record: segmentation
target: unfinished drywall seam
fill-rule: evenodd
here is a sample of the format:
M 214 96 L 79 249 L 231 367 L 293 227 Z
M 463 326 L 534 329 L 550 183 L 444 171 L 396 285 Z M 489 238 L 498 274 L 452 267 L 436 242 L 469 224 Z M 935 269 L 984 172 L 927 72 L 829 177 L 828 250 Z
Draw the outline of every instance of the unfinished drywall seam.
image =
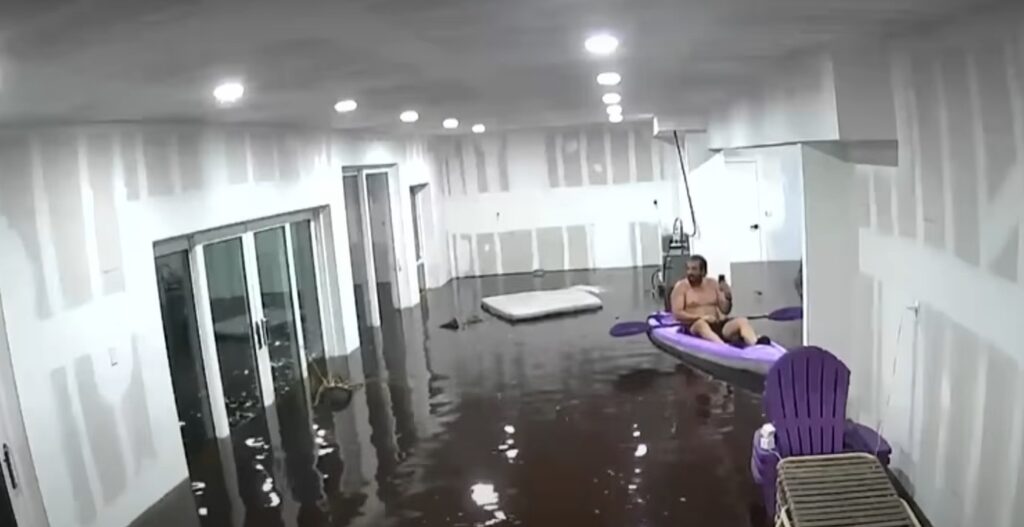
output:
M 615 179 L 614 175 L 612 149 L 612 130 L 606 126 L 602 128 L 602 138 L 604 146 L 604 158 L 605 176 L 607 184 L 611 185 L 615 184 Z
M 564 156 L 564 143 L 562 133 L 556 133 L 554 141 L 555 150 L 556 172 L 556 187 L 563 188 L 567 186 L 565 172 L 566 172 Z
M 943 76 L 943 65 L 940 61 L 936 61 L 932 81 L 937 89 L 936 93 L 938 112 L 939 136 L 943 184 L 942 188 L 945 213 L 944 220 L 944 243 L 946 251 L 951 253 L 955 252 L 955 214 L 953 194 L 953 180 L 954 176 L 952 168 L 951 139 L 949 128 L 951 124 L 947 108 L 948 100 L 945 83 L 942 82 Z
M 629 155 L 629 183 L 636 183 L 638 180 L 638 166 L 636 150 L 637 146 L 635 132 L 635 128 L 629 128 L 627 134 L 628 139 L 627 148 Z
M 577 140 L 579 145 L 577 154 L 579 158 L 580 173 L 581 179 L 581 186 L 584 187 L 590 186 L 590 167 L 588 161 L 588 137 L 586 129 L 581 128 L 576 132 L 578 136 Z
M 31 162 L 33 199 L 35 203 L 36 220 L 40 257 L 40 264 L 43 270 L 41 278 L 46 288 L 48 303 L 52 308 L 52 312 L 60 312 L 65 306 L 61 293 L 61 277 L 57 263 L 57 258 L 55 246 L 52 242 L 52 231 L 50 207 L 47 198 L 47 192 L 42 169 L 40 138 L 37 134 L 32 134 L 29 139 Z
M 92 184 L 86 140 L 84 133 L 75 133 L 75 154 L 77 158 L 79 167 L 77 182 L 80 188 L 81 204 L 83 214 L 82 221 L 84 229 L 85 260 L 89 270 L 88 276 L 91 290 L 95 292 L 102 292 L 100 256 L 100 252 L 97 245 L 99 232 L 96 222 L 96 199 Z M 110 176 L 105 174 L 97 174 L 96 178 L 105 178 Z
M 969 450 L 966 454 L 968 458 L 966 465 L 968 471 L 967 478 L 963 487 L 966 491 L 964 506 L 961 511 L 962 515 L 959 525 L 972 525 L 972 519 L 976 513 L 975 508 L 978 497 L 978 483 L 980 476 L 980 466 L 982 454 L 982 441 L 984 437 L 984 412 L 978 411 L 963 417 L 967 420 L 960 426 L 965 426 L 970 431 Z M 976 390 L 974 394 L 963 393 L 962 397 L 974 397 L 968 408 L 984 408 L 990 354 L 983 352 L 978 364 L 977 378 L 975 386 Z M 980 343 L 983 347 L 987 345 Z

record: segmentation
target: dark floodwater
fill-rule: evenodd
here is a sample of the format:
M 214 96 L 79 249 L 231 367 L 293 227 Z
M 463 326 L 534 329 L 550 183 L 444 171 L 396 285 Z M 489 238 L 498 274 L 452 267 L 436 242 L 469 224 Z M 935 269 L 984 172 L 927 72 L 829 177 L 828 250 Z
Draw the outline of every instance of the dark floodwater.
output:
M 400 312 L 387 310 L 381 329 L 364 329 L 361 352 L 330 364 L 328 369 L 365 384 L 342 412 L 321 408 L 312 411 L 304 388 L 293 389 L 272 408 L 217 445 L 210 445 L 190 469 L 203 527 L 238 526 L 666 526 L 695 525 L 733 527 L 761 525 L 757 492 L 749 477 L 750 436 L 761 421 L 760 398 L 692 370 L 654 348 L 643 336 L 613 340 L 606 331 L 617 320 L 640 320 L 659 305 L 646 291 L 648 271 L 625 270 L 463 280 L 427 294 L 421 306 Z M 479 311 L 481 296 L 580 283 L 605 287 L 605 309 L 598 313 L 512 326 Z M 438 328 L 454 316 L 464 320 L 474 315 L 484 320 L 456 332 Z

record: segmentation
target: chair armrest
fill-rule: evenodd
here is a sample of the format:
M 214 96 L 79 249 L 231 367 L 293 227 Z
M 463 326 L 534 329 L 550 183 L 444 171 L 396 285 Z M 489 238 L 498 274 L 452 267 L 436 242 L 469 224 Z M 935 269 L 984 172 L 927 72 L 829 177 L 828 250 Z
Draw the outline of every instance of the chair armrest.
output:
M 844 441 L 844 452 L 852 452 L 865 453 L 875 455 L 884 466 L 888 466 L 890 461 L 892 450 L 891 446 L 882 436 L 872 429 L 866 426 L 848 419 L 845 426 Z

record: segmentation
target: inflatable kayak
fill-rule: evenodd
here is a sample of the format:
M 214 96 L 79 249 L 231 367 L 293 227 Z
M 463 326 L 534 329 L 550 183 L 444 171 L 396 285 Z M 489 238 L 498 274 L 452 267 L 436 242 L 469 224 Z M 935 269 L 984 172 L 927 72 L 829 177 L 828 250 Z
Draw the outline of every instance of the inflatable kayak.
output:
M 763 378 L 776 360 L 786 353 L 785 349 L 776 344 L 751 346 L 743 348 L 728 344 L 718 344 L 693 336 L 677 325 L 673 316 L 666 311 L 649 316 L 648 321 L 648 336 L 655 345 L 680 359 L 716 373 L 737 372 L 749 380 L 753 380 L 753 384 L 763 383 Z

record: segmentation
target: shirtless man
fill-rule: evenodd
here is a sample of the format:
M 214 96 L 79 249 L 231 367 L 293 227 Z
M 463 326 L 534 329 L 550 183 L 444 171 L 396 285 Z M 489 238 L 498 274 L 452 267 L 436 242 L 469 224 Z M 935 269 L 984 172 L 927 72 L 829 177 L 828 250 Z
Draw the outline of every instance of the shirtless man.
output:
M 707 260 L 701 256 L 693 254 L 687 262 L 686 279 L 678 282 L 672 290 L 671 303 L 673 314 L 694 335 L 709 341 L 720 343 L 735 341 L 739 337 L 746 345 L 767 344 L 771 341 L 766 337 L 757 335 L 747 318 L 730 318 L 724 315 L 731 310 L 731 292 L 727 284 L 720 285 L 714 279 L 707 277 Z

